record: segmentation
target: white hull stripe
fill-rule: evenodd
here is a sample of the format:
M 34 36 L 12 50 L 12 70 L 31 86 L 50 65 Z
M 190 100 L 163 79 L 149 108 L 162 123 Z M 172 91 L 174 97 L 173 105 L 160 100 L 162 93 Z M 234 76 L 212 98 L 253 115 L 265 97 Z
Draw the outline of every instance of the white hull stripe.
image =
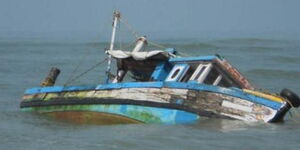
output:
M 246 112 L 252 112 L 252 107 L 245 106 L 233 103 L 229 101 L 223 100 L 222 105 L 224 107 L 235 109 L 240 110 Z

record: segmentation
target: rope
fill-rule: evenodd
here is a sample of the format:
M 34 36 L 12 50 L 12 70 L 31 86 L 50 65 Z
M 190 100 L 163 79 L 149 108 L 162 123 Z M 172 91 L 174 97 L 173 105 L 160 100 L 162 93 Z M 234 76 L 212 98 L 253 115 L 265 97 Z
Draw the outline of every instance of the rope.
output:
M 128 49 L 133 46 L 134 46 L 134 45 L 136 41 L 135 40 L 130 43 L 124 46 L 124 50 Z
M 129 32 L 133 32 L 132 33 L 135 37 L 136 38 L 140 37 L 139 36 L 138 32 L 136 32 L 133 28 L 123 16 L 121 19 L 120 17 L 120 22 L 125 24 L 125 26 L 131 31 Z
M 178 51 L 176 52 L 180 54 L 179 55 L 186 57 L 187 57 L 191 56 L 189 54 Z
M 167 47 L 164 46 L 153 42 L 152 41 L 148 41 L 149 44 L 160 48 L 166 49 Z
M 94 69 L 99 65 L 100 65 L 105 62 L 107 62 L 105 61 L 109 58 L 105 58 L 105 59 L 100 62 L 99 62 L 93 66 L 82 73 L 76 76 L 72 79 L 65 83 L 64 86 L 65 86 L 74 81 L 81 77 L 90 71 Z
M 81 58 L 79 62 L 72 72 L 71 73 L 64 85 L 65 85 L 70 82 L 70 81 L 74 76 L 75 72 L 77 72 L 77 71 L 85 59 L 88 54 L 89 53 L 84 53 L 86 54 L 82 57 Z
M 67 79 L 67 81 L 63 84 L 65 85 L 69 84 L 71 81 L 72 80 L 73 80 L 75 74 L 79 69 L 82 64 L 83 64 L 84 60 L 86 60 L 86 58 L 90 53 L 90 48 L 88 48 L 86 53 L 83 53 L 85 54 L 81 57 L 80 58 L 79 62 L 78 63 Z M 106 21 L 103 22 L 100 27 L 101 27 L 99 31 L 100 32 L 99 36 L 100 35 L 99 37 L 98 34 L 95 40 L 92 40 L 93 43 L 97 41 L 101 41 L 102 37 L 102 32 L 103 34 L 106 30 L 106 27 L 110 25 L 111 25 L 111 21 L 109 21 L 105 19 Z
M 125 25 L 133 35 L 134 36 L 136 37 L 134 38 L 139 38 L 140 36 L 137 31 L 134 30 L 134 29 L 123 16 L 121 19 L 120 17 L 120 22 L 125 24 Z M 164 49 L 168 48 L 164 46 L 153 42 L 147 40 L 147 42 L 151 45 Z
M 119 43 L 120 48 L 118 49 L 122 49 L 122 36 L 117 36 Z M 119 23 L 117 27 L 118 31 L 119 31 L 119 35 L 122 35 L 123 31 L 122 29 L 121 31 L 121 24 Z

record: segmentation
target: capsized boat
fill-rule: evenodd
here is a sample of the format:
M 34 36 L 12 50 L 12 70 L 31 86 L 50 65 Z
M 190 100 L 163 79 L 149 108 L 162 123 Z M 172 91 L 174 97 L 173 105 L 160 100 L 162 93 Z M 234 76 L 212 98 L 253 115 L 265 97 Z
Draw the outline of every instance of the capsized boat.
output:
M 284 89 L 278 94 L 272 94 L 259 91 L 234 67 L 225 59 L 218 55 L 210 56 L 180 57 L 174 48 L 168 48 L 164 50 L 158 50 L 144 51 L 147 45 L 147 41 L 146 37 L 141 37 L 136 41 L 136 45 L 132 51 L 115 50 L 114 45 L 116 26 L 120 18 L 120 13 L 116 11 L 114 14 L 112 38 L 110 47 L 106 52 L 108 56 L 107 78 L 105 83 L 96 85 L 84 86 L 54 86 L 56 78 L 61 71 L 56 68 L 52 68 L 49 74 L 39 87 L 27 89 L 20 106 L 22 111 L 43 113 L 60 119 L 64 119 L 82 123 L 118 124 L 127 123 L 154 123 L 173 124 L 198 122 L 202 118 L 208 117 L 234 119 L 253 122 L 259 121 L 268 122 L 279 122 L 283 121 L 285 115 L 291 108 L 300 106 L 300 100 L 298 96 L 290 90 Z M 115 75 L 112 74 L 110 69 L 112 58 L 116 60 L 117 68 Z M 124 81 L 129 75 L 133 81 Z

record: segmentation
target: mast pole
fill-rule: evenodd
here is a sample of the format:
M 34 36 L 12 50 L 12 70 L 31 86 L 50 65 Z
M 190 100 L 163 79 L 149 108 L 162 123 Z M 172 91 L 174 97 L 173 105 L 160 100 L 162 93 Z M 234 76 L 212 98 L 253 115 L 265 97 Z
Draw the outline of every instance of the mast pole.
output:
M 110 48 L 109 50 L 113 50 L 114 46 L 115 39 L 116 29 L 118 22 L 118 21 L 120 18 L 120 12 L 118 11 L 114 11 L 114 15 L 113 26 L 112 35 L 111 39 Z
M 120 12 L 116 10 L 115 12 L 114 10 L 113 21 L 113 27 L 111 41 L 109 50 L 113 50 L 114 48 L 115 37 L 117 25 L 120 18 Z M 106 83 L 110 82 L 109 81 L 109 76 L 111 68 L 111 64 L 112 60 L 111 61 L 111 56 L 112 55 L 108 54 L 108 64 L 106 73 L 107 73 Z M 108 53 L 107 50 L 106 53 Z

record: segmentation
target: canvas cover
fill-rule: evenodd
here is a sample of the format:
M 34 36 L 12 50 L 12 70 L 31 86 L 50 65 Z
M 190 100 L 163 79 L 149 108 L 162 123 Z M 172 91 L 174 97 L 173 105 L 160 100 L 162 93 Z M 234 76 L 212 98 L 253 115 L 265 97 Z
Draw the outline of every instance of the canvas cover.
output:
M 161 50 L 144 51 L 138 52 L 134 52 L 118 50 L 108 50 L 108 54 L 109 54 L 114 58 L 118 59 L 122 59 L 133 58 L 135 60 L 144 60 L 151 59 L 162 60 L 166 60 L 170 58 L 172 56 L 169 53 Z

